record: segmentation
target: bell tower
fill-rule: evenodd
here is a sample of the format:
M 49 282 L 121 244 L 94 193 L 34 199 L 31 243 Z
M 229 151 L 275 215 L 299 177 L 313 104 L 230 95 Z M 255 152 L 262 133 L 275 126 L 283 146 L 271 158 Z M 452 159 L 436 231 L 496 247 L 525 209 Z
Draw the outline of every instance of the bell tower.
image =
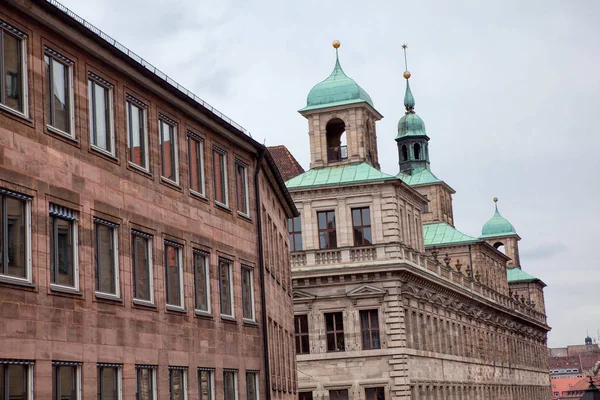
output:
M 352 79 L 345 74 L 340 64 L 338 50 L 341 44 L 337 40 L 332 43 L 336 53 L 336 60 L 334 68 L 330 76 L 313 87 L 307 96 L 307 105 L 299 111 L 308 121 L 311 159 L 310 169 L 365 162 L 379 169 L 376 130 L 376 122 L 383 117 L 374 107 L 371 99 L 367 92 Z

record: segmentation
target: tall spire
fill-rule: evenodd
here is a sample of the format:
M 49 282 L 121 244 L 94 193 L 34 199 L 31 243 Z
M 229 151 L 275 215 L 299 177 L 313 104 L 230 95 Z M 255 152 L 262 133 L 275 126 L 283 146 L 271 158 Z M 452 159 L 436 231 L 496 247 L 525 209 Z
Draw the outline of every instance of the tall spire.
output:
M 408 71 L 407 62 L 407 56 L 406 54 L 407 44 L 403 44 L 402 47 L 404 53 L 405 65 L 405 71 L 402 76 L 406 79 L 406 89 L 404 99 L 404 103 L 406 110 L 406 114 L 414 113 L 415 102 L 409 83 L 409 78 L 411 77 L 411 73 Z
M 343 70 L 339 61 L 339 55 L 338 50 L 341 45 L 340 41 L 338 40 L 334 40 L 332 44 L 332 45 L 335 49 L 336 55 L 336 63 L 333 71 L 331 75 L 335 77 L 338 73 L 344 74 Z

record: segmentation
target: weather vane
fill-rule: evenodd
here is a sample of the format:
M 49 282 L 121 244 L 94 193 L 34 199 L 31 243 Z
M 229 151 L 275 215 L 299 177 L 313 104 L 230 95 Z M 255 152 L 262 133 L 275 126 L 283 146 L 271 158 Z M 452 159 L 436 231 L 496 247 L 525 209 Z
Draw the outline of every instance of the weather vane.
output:
M 406 50 L 408 46 L 405 42 L 402 46 L 403 52 L 404 52 L 405 66 L 405 71 L 403 75 L 405 79 L 409 79 L 411 75 L 407 67 L 407 59 Z

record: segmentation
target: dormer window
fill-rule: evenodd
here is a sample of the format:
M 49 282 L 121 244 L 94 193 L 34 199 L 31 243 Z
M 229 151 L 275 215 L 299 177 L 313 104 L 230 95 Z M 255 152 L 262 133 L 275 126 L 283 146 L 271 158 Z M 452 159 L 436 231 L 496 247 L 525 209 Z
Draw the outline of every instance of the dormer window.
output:
M 348 157 L 347 152 L 346 139 L 345 122 L 338 118 L 334 118 L 328 122 L 326 128 L 327 150 L 327 156 L 328 162 L 335 162 L 347 160 Z

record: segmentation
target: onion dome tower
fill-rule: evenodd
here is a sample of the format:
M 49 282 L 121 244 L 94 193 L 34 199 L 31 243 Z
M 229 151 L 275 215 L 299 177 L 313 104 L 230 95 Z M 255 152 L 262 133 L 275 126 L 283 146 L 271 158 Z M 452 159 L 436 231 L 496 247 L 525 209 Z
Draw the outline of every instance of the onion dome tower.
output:
M 502 246 L 506 255 L 512 259 L 507 264 L 508 267 L 516 267 L 520 268 L 520 264 L 518 246 L 518 242 L 520 238 L 512 224 L 499 213 L 498 206 L 498 199 L 496 196 L 493 200 L 495 205 L 495 213 L 483 226 L 481 235 L 479 238 L 484 240 L 497 249 L 502 250 Z

